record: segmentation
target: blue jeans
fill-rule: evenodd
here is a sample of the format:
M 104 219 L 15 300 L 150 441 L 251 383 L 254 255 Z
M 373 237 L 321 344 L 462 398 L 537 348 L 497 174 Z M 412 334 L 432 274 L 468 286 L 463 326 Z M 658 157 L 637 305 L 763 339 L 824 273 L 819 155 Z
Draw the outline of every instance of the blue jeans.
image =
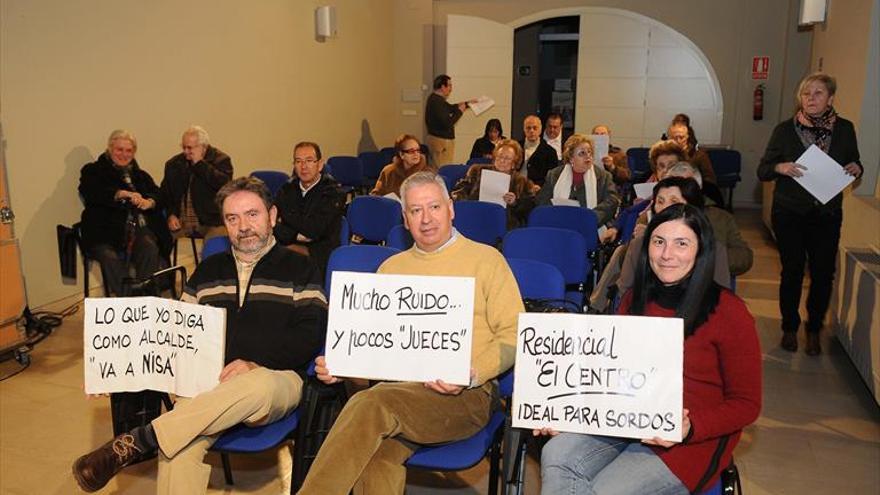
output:
M 689 493 L 687 487 L 675 476 L 652 450 L 638 441 L 629 439 L 569 433 L 562 433 L 552 438 L 544 447 L 541 455 L 542 487 L 541 493 L 557 495 L 566 494 L 590 495 L 659 494 L 668 495 Z

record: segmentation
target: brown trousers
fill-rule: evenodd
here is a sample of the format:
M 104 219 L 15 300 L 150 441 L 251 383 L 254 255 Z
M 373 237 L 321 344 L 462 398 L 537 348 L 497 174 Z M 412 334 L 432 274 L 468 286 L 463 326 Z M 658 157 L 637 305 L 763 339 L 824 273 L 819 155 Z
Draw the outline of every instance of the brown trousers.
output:
M 428 389 L 421 383 L 382 383 L 356 394 L 349 400 L 332 428 L 315 461 L 299 494 L 346 495 L 353 489 L 356 495 L 384 495 L 404 493 L 406 474 L 404 463 L 418 446 L 412 444 L 439 444 L 460 440 L 471 436 L 485 426 L 491 414 L 495 384 L 488 383 L 479 388 L 467 389 L 457 396 L 443 395 Z

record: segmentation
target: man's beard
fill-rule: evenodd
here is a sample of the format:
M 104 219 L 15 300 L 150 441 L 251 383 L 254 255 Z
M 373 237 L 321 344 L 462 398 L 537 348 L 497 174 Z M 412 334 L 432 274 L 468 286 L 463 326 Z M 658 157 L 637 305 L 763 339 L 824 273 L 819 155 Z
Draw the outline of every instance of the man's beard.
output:
M 267 232 L 265 236 L 261 236 L 256 231 L 246 231 L 244 232 L 240 232 L 232 243 L 237 251 L 246 254 L 254 254 L 265 248 L 269 240 L 269 235 Z

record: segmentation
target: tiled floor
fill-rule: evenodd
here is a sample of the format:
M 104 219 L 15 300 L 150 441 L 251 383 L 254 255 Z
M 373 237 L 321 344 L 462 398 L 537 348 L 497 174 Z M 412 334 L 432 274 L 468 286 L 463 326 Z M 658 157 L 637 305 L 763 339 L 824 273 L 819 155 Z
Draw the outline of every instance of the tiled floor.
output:
M 757 211 L 741 211 L 737 215 L 743 234 L 756 253 L 755 267 L 738 281 L 738 293 L 745 298 L 757 320 L 764 353 L 764 410 L 756 424 L 748 428 L 734 455 L 744 480 L 744 492 L 750 495 L 771 494 L 880 494 L 880 410 L 838 344 L 826 335 L 823 345 L 826 352 L 816 359 L 779 350 L 777 297 L 778 257 L 761 224 Z M 111 430 L 107 400 L 86 400 L 81 392 L 82 316 L 72 316 L 32 353 L 33 365 L 16 377 L 0 382 L 0 494 L 69 494 L 78 492 L 70 472 L 71 462 L 80 454 L 107 440 Z M 233 457 L 236 477 L 236 487 L 225 488 L 218 457 L 208 456 L 213 468 L 209 493 L 279 494 L 280 490 L 273 452 L 261 455 Z M 487 466 L 485 461 L 469 471 L 451 474 L 410 472 L 408 494 L 473 494 L 486 492 Z M 155 462 L 148 462 L 125 470 L 100 493 L 146 494 L 155 492 Z M 540 490 L 537 463 L 531 459 L 527 468 L 526 493 L 535 494 Z M 0 364 L 0 374 L 7 374 L 13 367 L 10 362 Z

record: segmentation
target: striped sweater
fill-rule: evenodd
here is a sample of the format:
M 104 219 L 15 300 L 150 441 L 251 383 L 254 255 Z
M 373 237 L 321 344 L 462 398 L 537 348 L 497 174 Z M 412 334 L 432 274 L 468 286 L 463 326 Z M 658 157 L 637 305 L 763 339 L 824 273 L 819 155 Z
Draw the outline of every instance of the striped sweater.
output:
M 239 285 L 235 261 L 230 252 L 220 253 L 203 260 L 187 283 L 182 301 L 208 305 L 226 309 L 226 330 L 225 363 L 241 358 L 271 369 L 304 371 L 325 341 L 327 302 L 322 290 L 320 271 L 311 261 L 276 244 L 256 263 L 242 304 L 239 308 Z

